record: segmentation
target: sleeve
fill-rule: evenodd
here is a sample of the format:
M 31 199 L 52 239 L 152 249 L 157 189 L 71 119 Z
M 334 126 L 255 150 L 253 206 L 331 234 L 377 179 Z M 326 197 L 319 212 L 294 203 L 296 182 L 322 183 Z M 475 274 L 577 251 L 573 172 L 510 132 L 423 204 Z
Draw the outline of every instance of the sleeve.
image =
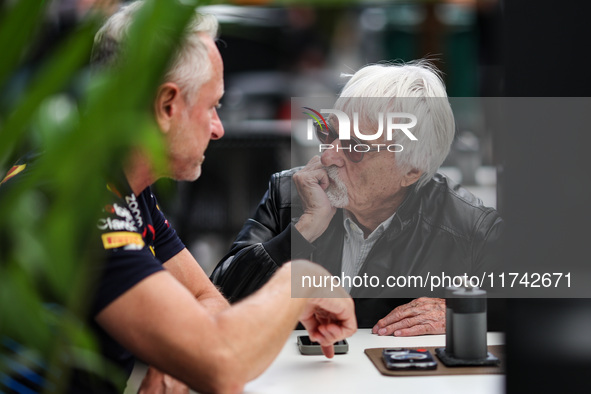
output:
M 155 257 L 142 234 L 137 221 L 134 220 L 131 212 L 123 200 L 114 198 L 111 204 L 105 206 L 100 217 L 97 222 L 97 234 L 98 240 L 97 247 L 101 250 L 95 255 L 103 257 L 95 262 L 96 267 L 93 271 L 94 276 L 99 279 L 95 282 L 96 289 L 90 311 L 93 316 L 97 314 L 104 308 L 135 285 L 147 277 L 164 269 L 161 264 Z
M 497 251 L 502 240 L 504 223 L 497 211 L 493 209 L 489 209 L 483 216 L 475 231 L 475 235 L 472 252 L 472 266 L 473 272 L 479 274 L 500 269 L 501 265 L 498 256 Z
M 149 221 L 144 217 L 146 226 L 143 230 L 139 228 L 132 218 L 133 214 L 123 200 L 115 200 L 102 211 L 104 216 L 99 219 L 98 225 L 100 240 L 100 247 L 103 251 L 104 261 L 100 271 L 96 270 L 100 279 L 97 284 L 94 301 L 91 308 L 91 313 L 95 315 L 112 302 L 135 285 L 147 277 L 164 269 L 162 264 L 181 251 L 185 247 L 158 207 L 158 202 L 148 187 L 138 198 L 139 203 L 146 215 L 150 215 Z M 143 236 L 142 231 L 153 232 L 153 242 L 149 242 L 147 237 Z
M 291 221 L 292 212 L 291 190 L 291 178 L 279 173 L 272 176 L 269 184 L 269 188 L 261 200 L 253 217 L 248 219 L 239 233 L 232 246 L 229 253 L 223 258 L 212 273 L 211 278 L 213 282 L 232 303 L 251 294 L 263 286 L 280 266 L 293 258 L 305 257 L 311 253 L 314 247 L 304 239 L 294 227 Z M 298 256 L 292 255 L 292 240 L 298 244 Z
M 160 209 L 156 198 L 149 188 L 143 192 L 149 210 L 154 228 L 154 253 L 157 259 L 164 263 L 184 249 L 185 246 Z
M 492 209 L 484 218 L 477 231 L 479 236 L 474 249 L 474 266 L 478 276 L 493 272 L 498 273 L 504 270 L 499 252 L 502 248 L 504 234 L 503 229 L 505 224 L 497 211 Z M 489 287 L 486 281 L 483 287 L 489 294 L 487 301 L 487 329 L 490 331 L 505 331 L 507 327 L 506 323 L 507 309 L 507 299 L 494 296 L 495 289 Z
M 140 250 L 129 250 L 107 251 L 107 254 L 102 271 L 101 278 L 98 282 L 95 294 L 95 298 L 91 310 L 92 317 L 94 316 L 116 299 L 142 280 L 155 273 L 164 270 L 161 264 L 154 257 L 146 245 Z

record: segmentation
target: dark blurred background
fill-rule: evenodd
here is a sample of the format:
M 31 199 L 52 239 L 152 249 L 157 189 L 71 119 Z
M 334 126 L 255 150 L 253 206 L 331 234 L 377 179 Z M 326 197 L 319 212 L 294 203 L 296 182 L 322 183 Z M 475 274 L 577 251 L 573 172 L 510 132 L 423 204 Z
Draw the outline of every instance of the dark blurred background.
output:
M 571 101 L 571 107 L 558 111 L 551 106 L 532 107 L 525 113 L 507 110 L 508 127 L 494 137 L 498 163 L 502 171 L 499 180 L 499 198 L 503 201 L 502 214 L 507 222 L 505 242 L 500 254 L 504 260 L 530 271 L 559 272 L 567 267 L 577 266 L 577 272 L 588 273 L 591 245 L 588 240 L 591 217 L 591 187 L 588 176 L 591 165 L 589 125 L 591 121 L 591 74 L 587 69 L 588 16 L 591 11 L 591 3 L 571 0 L 557 2 L 545 0 L 534 2 L 505 1 L 503 34 L 505 81 L 504 95 L 508 97 L 544 97 Z M 513 299 L 508 302 L 507 321 L 507 348 L 508 354 L 507 393 L 585 393 L 589 391 L 588 375 L 591 368 L 591 299 L 587 298 Z M 577 286 L 588 289 L 588 276 L 578 274 Z

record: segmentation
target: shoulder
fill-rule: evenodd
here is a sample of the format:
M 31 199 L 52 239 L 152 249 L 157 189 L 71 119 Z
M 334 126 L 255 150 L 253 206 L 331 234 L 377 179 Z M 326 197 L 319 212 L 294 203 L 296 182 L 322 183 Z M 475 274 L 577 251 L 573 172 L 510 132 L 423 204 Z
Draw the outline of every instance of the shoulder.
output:
M 488 229 L 502 221 L 496 209 L 484 205 L 482 200 L 463 187 L 441 174 L 436 174 L 418 193 L 419 197 L 418 211 L 422 220 L 445 231 L 464 238 L 473 238 L 478 231 L 487 233 Z
M 286 183 L 290 183 L 292 181 L 293 175 L 303 167 L 295 167 L 293 168 L 274 173 L 271 177 L 271 183 L 276 186 L 280 184 Z
M 439 173 L 436 173 L 423 189 L 430 193 L 432 197 L 449 197 L 461 204 L 466 204 L 477 209 L 486 208 L 481 199 L 476 196 L 467 189 L 444 175 Z
M 278 203 L 282 208 L 290 207 L 294 204 L 298 205 L 299 197 L 296 189 L 293 185 L 293 175 L 303 167 L 297 167 L 275 173 L 271 177 L 269 185 L 268 195 Z
M 133 211 L 130 207 L 130 203 L 137 204 L 134 194 L 123 194 L 112 184 L 108 184 L 107 187 L 110 192 L 105 205 L 103 206 L 101 214 L 97 221 L 97 228 L 102 234 L 103 243 L 105 243 L 105 239 L 122 238 L 136 239 L 136 236 L 131 236 L 130 233 L 139 234 L 142 232 L 136 217 L 134 219 Z M 110 241 L 109 246 L 105 244 L 105 249 L 116 248 L 112 245 L 118 244 Z M 141 245 L 143 248 L 143 240 L 134 243 L 134 245 Z
M 151 187 L 148 187 L 139 193 L 137 197 L 132 193 L 130 196 L 126 196 L 126 201 L 129 205 L 142 206 L 148 207 L 149 211 L 155 208 L 158 208 L 158 203 L 156 197 L 152 191 Z

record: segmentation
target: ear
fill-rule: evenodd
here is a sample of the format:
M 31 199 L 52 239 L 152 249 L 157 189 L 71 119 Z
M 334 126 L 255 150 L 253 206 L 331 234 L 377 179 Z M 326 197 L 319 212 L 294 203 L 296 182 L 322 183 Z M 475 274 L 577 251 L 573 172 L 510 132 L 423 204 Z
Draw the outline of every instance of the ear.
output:
M 413 168 L 405 174 L 401 182 L 402 187 L 406 187 L 410 186 L 418 181 L 420 177 L 423 173 L 424 172 L 415 168 Z
M 166 133 L 170 130 L 173 119 L 181 109 L 178 107 L 182 104 L 182 100 L 180 90 L 176 84 L 169 82 L 159 85 L 154 104 L 154 111 L 156 120 L 161 130 Z

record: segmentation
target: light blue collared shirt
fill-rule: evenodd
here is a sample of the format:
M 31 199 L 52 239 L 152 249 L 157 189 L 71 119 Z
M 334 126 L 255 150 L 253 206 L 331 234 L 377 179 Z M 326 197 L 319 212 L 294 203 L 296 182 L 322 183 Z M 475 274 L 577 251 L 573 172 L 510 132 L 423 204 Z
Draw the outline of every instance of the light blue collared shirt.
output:
M 344 282 L 344 287 L 349 293 L 353 282 L 353 277 L 358 274 L 367 256 L 376 242 L 384 232 L 390 225 L 395 215 L 395 213 L 383 222 L 365 239 L 363 230 L 358 226 L 346 210 L 344 212 L 344 219 L 345 237 L 343 246 L 342 263 L 342 267 L 343 275 L 351 278 L 351 283 Z

